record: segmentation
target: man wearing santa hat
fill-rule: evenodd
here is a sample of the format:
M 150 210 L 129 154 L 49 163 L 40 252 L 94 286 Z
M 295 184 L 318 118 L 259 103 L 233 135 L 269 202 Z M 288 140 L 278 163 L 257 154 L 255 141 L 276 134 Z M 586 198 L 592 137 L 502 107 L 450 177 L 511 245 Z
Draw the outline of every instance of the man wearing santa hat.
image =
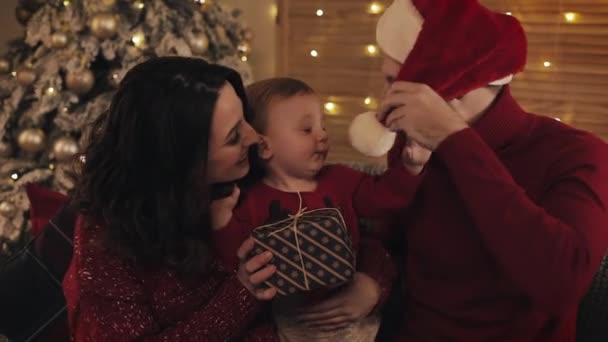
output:
M 514 74 L 523 70 L 526 59 L 526 37 L 520 24 L 514 17 L 489 11 L 474 0 L 395 0 L 380 19 L 377 28 L 377 41 L 386 56 L 383 67 L 388 89 L 378 115 L 387 126 L 400 133 L 389 155 L 389 165 L 404 159 L 411 165 L 412 181 L 418 183 L 416 194 L 399 225 L 408 255 L 402 265 L 405 278 L 404 314 L 400 341 L 574 341 L 578 303 L 590 285 L 608 246 L 608 147 L 600 139 L 549 118 L 525 112 L 512 96 L 508 85 Z

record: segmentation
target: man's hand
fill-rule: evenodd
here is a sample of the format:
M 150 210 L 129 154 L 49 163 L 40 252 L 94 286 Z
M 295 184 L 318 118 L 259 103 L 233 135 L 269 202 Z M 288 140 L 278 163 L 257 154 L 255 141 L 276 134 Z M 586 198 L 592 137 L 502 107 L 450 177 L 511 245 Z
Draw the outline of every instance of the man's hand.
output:
M 396 131 L 401 130 L 405 132 L 409 138 L 431 151 L 436 149 L 446 138 L 452 134 L 468 127 L 464 119 L 443 99 L 427 85 L 407 82 L 395 82 L 391 86 L 378 111 L 380 120 L 385 122 L 386 126 Z
M 240 195 L 240 189 L 235 185 L 232 193 L 230 196 L 217 200 L 212 201 L 210 205 L 211 215 L 211 222 L 213 230 L 218 230 L 224 227 L 229 223 L 231 219 L 233 214 L 233 210 L 237 203 Z
M 322 302 L 314 305 L 303 308 L 296 317 L 296 320 L 310 327 L 314 327 L 324 331 L 336 330 L 347 326 L 354 322 L 364 318 L 368 316 L 377 304 L 380 298 L 380 288 L 376 281 L 363 273 L 356 272 L 352 283 L 333 296 Z

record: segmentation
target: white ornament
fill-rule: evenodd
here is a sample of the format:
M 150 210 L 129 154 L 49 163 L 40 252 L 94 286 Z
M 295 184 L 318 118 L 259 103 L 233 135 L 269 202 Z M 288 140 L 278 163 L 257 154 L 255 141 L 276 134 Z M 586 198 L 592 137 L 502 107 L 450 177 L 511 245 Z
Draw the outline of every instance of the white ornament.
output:
M 374 112 L 366 112 L 356 116 L 349 127 L 349 136 L 351 144 L 353 147 L 363 154 L 372 157 L 379 157 L 386 154 L 392 147 L 395 141 L 396 133 L 391 131 L 381 123 L 378 120 Z

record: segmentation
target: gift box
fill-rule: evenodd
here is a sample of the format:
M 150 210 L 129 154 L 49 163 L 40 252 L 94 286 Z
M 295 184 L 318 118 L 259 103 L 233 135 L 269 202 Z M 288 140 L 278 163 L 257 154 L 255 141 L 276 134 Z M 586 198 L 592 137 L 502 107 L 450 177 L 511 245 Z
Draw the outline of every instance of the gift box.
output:
M 253 229 L 252 236 L 256 244 L 252 253 L 256 255 L 270 250 L 274 256 L 272 262 L 276 267 L 278 271 L 265 283 L 269 286 L 276 288 L 279 295 L 286 295 L 326 288 L 333 288 L 351 281 L 354 277 L 356 260 L 349 233 L 346 229 L 346 225 L 340 212 L 333 208 L 324 208 L 307 211 L 302 209 L 297 215 L 290 215 L 287 219 Z

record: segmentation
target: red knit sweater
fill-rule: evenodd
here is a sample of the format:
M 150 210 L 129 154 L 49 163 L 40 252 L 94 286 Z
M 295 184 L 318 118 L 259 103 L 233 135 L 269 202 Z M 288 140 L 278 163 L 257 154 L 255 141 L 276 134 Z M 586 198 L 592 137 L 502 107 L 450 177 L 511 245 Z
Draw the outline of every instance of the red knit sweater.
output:
M 488 112 L 472 127 L 452 135 L 440 145 L 427 165 L 415 197 L 401 225 L 407 246 L 406 278 L 407 298 L 404 328 L 399 341 L 574 341 L 576 324 L 577 306 L 590 284 L 608 247 L 608 149 L 605 143 L 590 134 L 576 130 L 555 120 L 526 113 L 520 108 L 507 87 Z M 397 152 L 393 151 L 389 157 L 390 164 L 398 161 Z
M 266 342 L 277 340 L 269 320 L 264 321 L 262 306 L 239 282 L 233 272 L 225 271 L 215 263 L 210 274 L 196 281 L 184 282 L 171 271 L 147 271 L 128 261 L 114 256 L 101 247 L 103 228 L 85 226 L 84 219 L 80 216 L 76 226 L 74 242 L 74 255 L 69 269 L 64 279 L 64 292 L 66 297 L 72 341 L 193 341 L 220 342 L 238 340 Z
M 327 207 L 333 207 L 339 209 L 350 233 L 353 246 L 357 253 L 357 270 L 362 272 L 375 279 L 381 288 L 381 304 L 385 300 L 391 289 L 396 274 L 395 263 L 379 241 L 371 238 L 360 238 L 358 217 L 375 218 L 396 213 L 411 200 L 415 186 L 415 177 L 411 176 L 400 162 L 380 176 L 373 176 L 342 166 L 336 165 L 324 167 L 319 173 L 317 187 L 314 192 L 301 192 L 302 206 L 309 210 Z M 220 258 L 230 267 L 234 267 L 237 263 L 236 251 L 240 245 L 256 227 L 284 219 L 289 214 L 296 214 L 300 207 L 300 201 L 297 193 L 285 192 L 273 188 L 260 182 L 243 193 L 242 201 L 234 212 L 233 218 L 227 226 L 214 233 L 214 245 Z M 273 203 L 279 212 L 272 212 Z

